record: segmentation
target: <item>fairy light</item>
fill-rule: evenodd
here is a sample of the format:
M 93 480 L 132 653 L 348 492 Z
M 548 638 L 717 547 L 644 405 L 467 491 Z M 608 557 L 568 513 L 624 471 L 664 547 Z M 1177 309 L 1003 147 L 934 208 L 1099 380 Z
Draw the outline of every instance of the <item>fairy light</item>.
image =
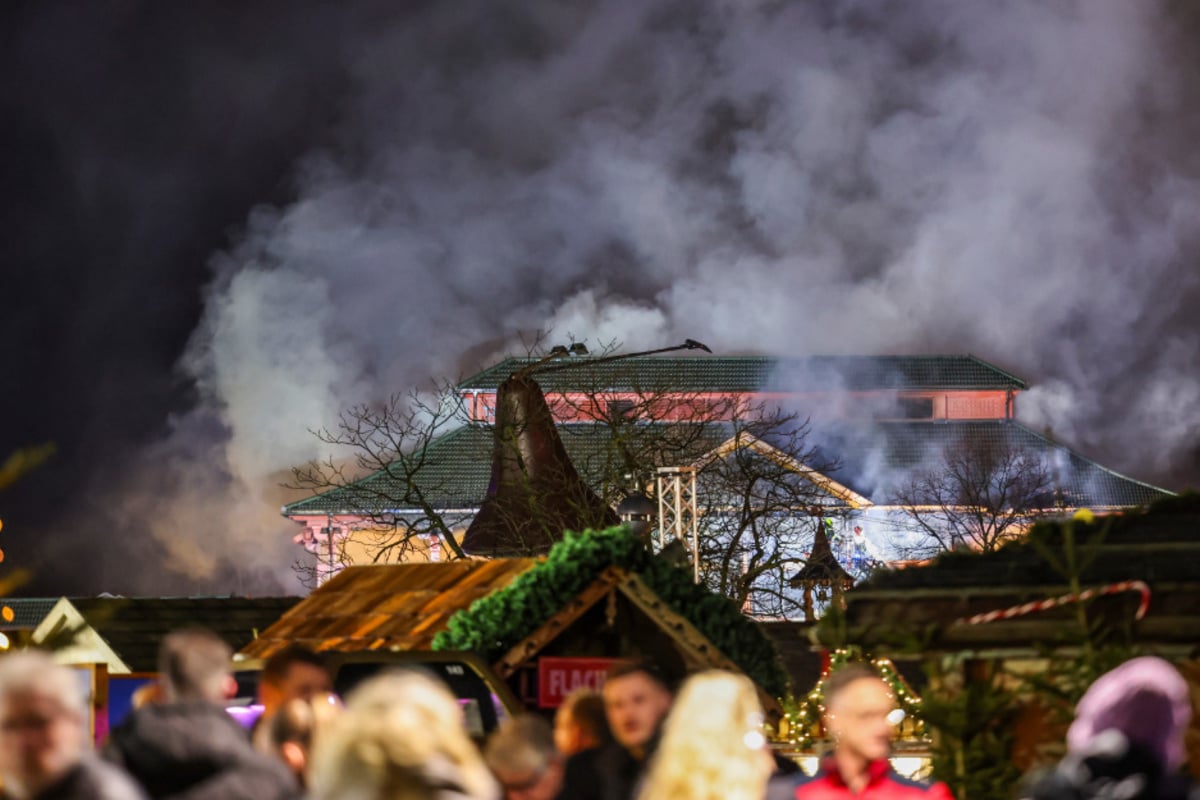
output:
M 824 673 L 810 692 L 799 697 L 790 696 L 780 701 L 785 711 L 780 739 L 796 749 L 808 749 L 814 746 L 821 731 L 820 722 L 826 710 L 823 701 L 825 679 L 829 674 L 853 660 L 850 650 L 840 649 L 830 654 L 829 671 Z M 925 727 L 919 713 L 921 699 L 910 690 L 889 659 L 873 658 L 869 662 L 890 687 L 897 702 L 897 710 L 888 718 L 893 725 L 905 727 L 907 735 L 917 738 L 924 737 Z

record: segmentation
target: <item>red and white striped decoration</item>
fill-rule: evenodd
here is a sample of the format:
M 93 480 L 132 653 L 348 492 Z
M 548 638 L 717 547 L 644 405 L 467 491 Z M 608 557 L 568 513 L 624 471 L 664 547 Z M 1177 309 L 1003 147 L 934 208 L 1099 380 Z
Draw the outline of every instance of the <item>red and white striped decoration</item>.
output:
M 1150 587 L 1142 580 L 1129 580 L 1094 589 L 1089 589 L 1077 594 L 1070 594 L 976 615 L 968 618 L 956 620 L 956 624 L 981 624 L 1016 617 L 1070 603 L 1087 601 L 1097 596 L 1115 594 L 1130 591 L 1140 591 L 1141 599 L 1134 619 L 1141 620 L 1148 611 L 1151 595 Z

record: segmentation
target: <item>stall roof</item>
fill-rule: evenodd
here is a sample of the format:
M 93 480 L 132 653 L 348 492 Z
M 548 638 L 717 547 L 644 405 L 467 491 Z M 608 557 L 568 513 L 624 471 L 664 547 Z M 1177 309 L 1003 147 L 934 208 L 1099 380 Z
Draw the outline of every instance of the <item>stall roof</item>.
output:
M 1094 600 L 1092 619 L 1142 645 L 1191 648 L 1200 637 L 1200 622 L 1194 613 L 1200 601 L 1200 494 L 1162 500 L 1144 512 L 1098 518 L 1092 523 L 1042 523 L 1026 539 L 1015 541 L 991 553 L 953 552 L 942 555 L 929 565 L 884 571 L 848 593 L 844 622 L 856 643 L 871 647 L 893 648 L 921 640 L 930 649 L 1002 649 L 1069 644 L 1076 607 L 1072 603 L 1007 615 L 996 620 L 967 622 L 978 615 L 1010 609 L 1028 603 L 1069 596 L 1068 579 L 1062 567 L 1069 530 L 1074 538 L 1081 588 L 1098 590 L 1107 587 L 1114 593 Z M 1136 619 L 1142 591 L 1139 581 L 1150 591 L 1145 617 Z M 838 636 L 836 620 L 820 628 L 827 636 Z
M 13 619 L 10 621 L 0 618 L 0 631 L 12 631 L 27 630 L 32 631 L 45 617 L 59 600 L 59 597 L 46 597 L 42 598 L 0 598 L 0 607 L 9 607 L 13 613 Z
M 315 651 L 429 650 L 434 636 L 443 629 L 452 614 L 507 584 L 537 563 L 538 559 L 520 558 L 349 567 L 307 597 L 241 650 L 244 657 L 266 658 L 291 643 L 301 644 Z
M 227 642 L 236 652 L 301 600 L 296 597 L 255 598 L 237 597 L 115 597 L 65 598 L 59 599 L 37 627 L 33 636 L 35 641 L 48 644 L 60 637 L 68 640 L 62 654 L 107 663 L 111 671 L 151 672 L 156 670 L 159 645 L 168 633 L 184 627 L 197 626 L 209 629 Z

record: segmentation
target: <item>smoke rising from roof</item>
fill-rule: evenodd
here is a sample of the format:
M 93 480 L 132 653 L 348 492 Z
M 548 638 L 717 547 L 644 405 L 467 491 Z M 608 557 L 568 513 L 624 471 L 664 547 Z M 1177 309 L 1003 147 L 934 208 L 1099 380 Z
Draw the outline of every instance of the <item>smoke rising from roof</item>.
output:
M 408 12 L 373 13 L 372 23 L 336 43 L 346 81 L 334 140 L 308 153 L 296 167 L 294 201 L 254 211 L 235 245 L 215 258 L 203 316 L 181 364 L 201 390 L 198 407 L 179 418 L 155 458 L 187 473 L 132 516 L 150 527 L 192 505 L 207 508 L 205 550 L 275 564 L 289 562 L 288 528 L 269 499 L 278 471 L 321 452 L 306 430 L 330 423 L 344 407 L 477 366 L 459 359 L 479 343 L 545 327 L 591 341 L 619 340 L 632 350 L 696 336 L 719 352 L 832 353 L 974 352 L 1032 380 L 1018 412 L 1029 423 L 1124 471 L 1171 484 L 1194 467 L 1200 388 L 1194 369 L 1200 332 L 1189 317 L 1199 276 L 1190 266 L 1200 214 L 1192 53 L 1183 42 L 1193 29 L 1167 3 L 1094 0 L 967 4 L 952 0 L 788 3 L 717 0 L 429 4 Z M 195 549 L 180 525 L 158 536 L 182 560 Z
M 1013 3 L 539 3 L 520 12 L 482 4 L 470 15 L 442 3 L 385 25 L 356 52 L 339 147 L 309 156 L 299 174 L 297 202 L 255 218 L 238 250 L 224 259 L 188 364 L 228 426 L 230 471 L 249 486 L 276 468 L 315 453 L 302 431 L 333 418 L 344 405 L 458 369 L 457 356 L 479 341 L 536 327 L 643 348 L 694 334 L 719 350 L 790 353 L 977 352 L 1037 381 L 1020 410 L 1027 420 L 1131 470 L 1164 477 L 1191 454 L 1197 428 L 1196 329 L 1177 322 L 1197 288 L 1185 262 L 1200 207 L 1194 160 L 1172 147 L 1197 121 L 1183 110 L 1178 44 L 1160 3 L 1080 2 Z

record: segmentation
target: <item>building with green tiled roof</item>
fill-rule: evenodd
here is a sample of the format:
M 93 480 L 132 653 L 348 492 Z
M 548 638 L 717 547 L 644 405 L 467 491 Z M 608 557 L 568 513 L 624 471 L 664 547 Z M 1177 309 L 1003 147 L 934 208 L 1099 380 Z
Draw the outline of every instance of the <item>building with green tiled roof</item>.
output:
M 784 406 L 812 420 L 807 445 L 812 464 L 795 464 L 796 472 L 824 492 L 823 509 L 840 509 L 886 532 L 898 480 L 951 446 L 985 449 L 1014 448 L 1035 454 L 1051 467 L 1058 507 L 1116 510 L 1142 506 L 1171 493 L 1123 476 L 1018 423 L 1014 417 L 1019 394 L 1027 386 L 1022 379 L 975 356 L 818 356 L 814 357 L 698 356 L 637 356 L 617 361 L 589 357 L 551 362 L 533 372 L 558 423 L 558 433 L 578 474 L 604 497 L 619 497 L 624 487 L 615 487 L 631 437 L 653 440 L 674 426 L 690 424 L 671 419 L 671 407 L 720 408 L 722 398 Z M 463 425 L 433 440 L 423 452 L 421 468 L 409 477 L 403 469 L 384 468 L 353 482 L 285 506 L 282 513 L 304 527 L 295 539 L 335 571 L 351 529 L 367 520 L 375 525 L 390 517 L 442 511 L 455 530 L 464 529 L 489 493 L 497 390 L 505 379 L 533 363 L 534 359 L 510 358 L 461 381 L 456 388 L 465 410 Z M 715 420 L 694 429 L 699 433 L 673 466 L 702 461 L 712 451 L 729 457 L 728 442 L 735 429 L 729 421 Z M 636 419 L 646 408 L 668 409 L 653 421 Z M 761 457 L 774 458 L 769 440 L 755 443 Z M 407 553 L 407 558 L 440 557 L 436 550 Z

